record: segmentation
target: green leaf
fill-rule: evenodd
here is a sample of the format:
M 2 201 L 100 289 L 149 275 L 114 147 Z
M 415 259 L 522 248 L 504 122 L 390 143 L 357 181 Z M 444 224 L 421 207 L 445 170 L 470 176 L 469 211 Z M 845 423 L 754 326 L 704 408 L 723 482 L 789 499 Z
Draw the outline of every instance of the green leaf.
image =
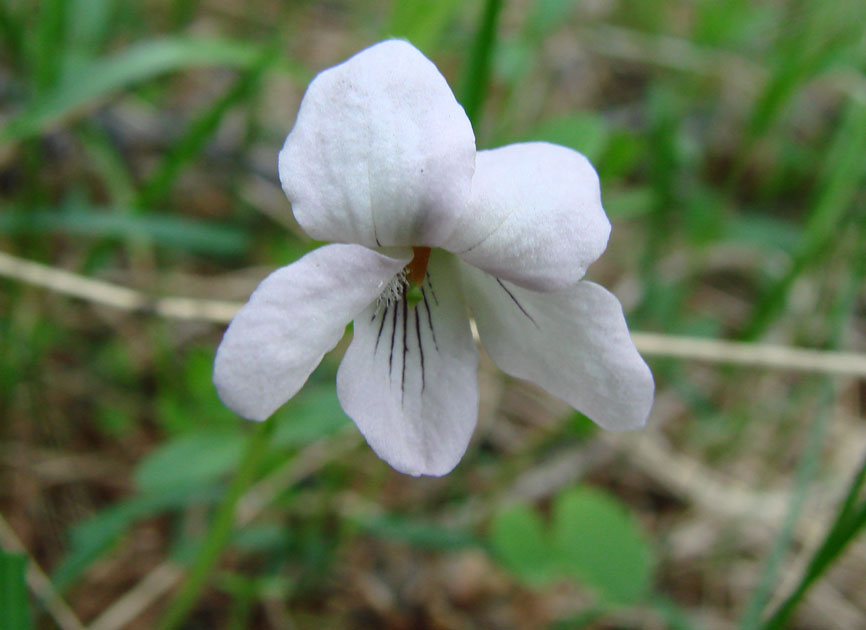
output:
M 287 405 L 278 412 L 277 423 L 272 443 L 275 447 L 290 448 L 304 445 L 336 432 L 348 425 L 349 421 L 338 401 L 335 388 L 330 386 L 309 387 L 303 390 Z
M 158 494 L 133 497 L 114 504 L 73 527 L 69 551 L 51 577 L 60 591 L 68 587 L 94 562 L 113 546 L 124 532 L 138 521 L 164 512 L 168 510 L 185 508 L 192 505 L 210 503 L 216 500 L 220 495 L 220 488 L 213 486 L 203 488 L 199 486 L 182 486 L 175 488 L 165 488 Z
M 27 559 L 25 555 L 10 554 L 0 551 L 0 619 L 4 630 L 29 630 L 32 626 L 32 620 L 30 616 L 26 580 L 26 571 Z
M 651 550 L 637 524 L 621 504 L 605 493 L 588 487 L 565 492 L 558 496 L 553 507 L 552 536 L 559 563 L 563 570 L 593 588 L 608 601 L 620 604 L 636 604 L 648 593 L 651 583 L 652 559 Z
M 490 541 L 495 554 L 503 565 L 531 584 L 542 584 L 555 578 L 559 573 L 553 549 L 550 544 L 543 524 L 538 514 L 527 505 L 514 505 L 500 512 L 494 517 L 490 534 Z
M 236 466 L 244 445 L 244 438 L 241 430 L 233 431 L 205 432 L 187 434 L 173 440 L 154 450 L 139 463 L 134 475 L 136 483 L 142 492 L 157 494 L 172 488 L 183 487 L 197 487 L 210 484 L 229 472 Z

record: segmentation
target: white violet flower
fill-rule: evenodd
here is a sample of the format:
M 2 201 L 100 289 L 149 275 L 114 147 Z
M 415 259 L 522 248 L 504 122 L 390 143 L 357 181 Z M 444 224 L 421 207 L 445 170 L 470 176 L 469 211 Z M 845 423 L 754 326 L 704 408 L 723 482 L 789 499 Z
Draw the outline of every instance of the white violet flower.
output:
M 437 68 L 408 42 L 389 39 L 318 75 L 309 85 L 279 157 L 279 175 L 298 222 L 313 239 L 335 241 L 268 275 L 233 319 L 217 351 L 213 379 L 224 404 L 248 419 L 263 421 L 298 392 L 325 354 L 338 343 L 350 321 L 355 334 L 336 375 L 339 401 L 376 453 L 398 471 L 413 475 L 444 475 L 453 469 L 464 454 L 478 418 L 477 349 L 471 332 L 468 311 L 474 315 L 481 341 L 494 362 L 508 374 L 533 381 L 609 430 L 626 430 L 644 426 L 652 403 L 654 387 L 651 373 L 631 341 L 619 301 L 603 287 L 580 279 L 605 248 L 611 227 L 601 204 L 598 176 L 586 158 L 572 149 L 537 141 L 477 152 L 470 122 Z

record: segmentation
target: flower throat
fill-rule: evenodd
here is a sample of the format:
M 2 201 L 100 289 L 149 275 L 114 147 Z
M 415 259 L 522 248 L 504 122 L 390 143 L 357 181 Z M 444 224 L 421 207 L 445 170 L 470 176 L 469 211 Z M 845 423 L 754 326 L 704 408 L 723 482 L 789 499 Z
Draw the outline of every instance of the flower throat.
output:
M 379 297 L 377 301 L 377 307 L 387 307 L 406 296 L 408 303 L 413 306 L 423 298 L 421 288 L 427 273 L 427 269 L 432 249 L 428 247 L 413 247 L 413 258 L 391 281 Z

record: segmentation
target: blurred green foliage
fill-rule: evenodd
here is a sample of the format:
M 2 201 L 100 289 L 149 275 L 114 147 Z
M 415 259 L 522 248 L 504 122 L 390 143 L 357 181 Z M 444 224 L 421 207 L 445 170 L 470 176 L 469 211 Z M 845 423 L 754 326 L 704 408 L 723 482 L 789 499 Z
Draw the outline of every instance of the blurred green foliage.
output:
M 624 507 L 606 493 L 588 488 L 563 490 L 553 501 L 550 527 L 546 527 L 537 512 L 524 505 L 513 506 L 500 512 L 492 521 L 491 542 L 494 550 L 508 568 L 531 583 L 542 584 L 563 576 L 572 577 L 594 588 L 606 602 L 617 604 L 637 604 L 648 594 L 651 584 L 652 551 L 645 536 Z

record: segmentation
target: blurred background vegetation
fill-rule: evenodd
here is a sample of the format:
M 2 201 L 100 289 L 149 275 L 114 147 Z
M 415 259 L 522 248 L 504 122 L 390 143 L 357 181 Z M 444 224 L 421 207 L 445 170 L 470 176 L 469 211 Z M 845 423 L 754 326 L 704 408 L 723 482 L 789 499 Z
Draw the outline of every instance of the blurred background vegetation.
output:
M 866 379 L 650 358 L 659 392 L 648 430 L 608 435 L 534 386 L 505 377 L 482 359 L 480 424 L 464 462 L 443 479 L 411 479 L 394 472 L 366 447 L 335 399 L 334 377 L 345 342 L 324 361 L 301 394 L 277 414 L 272 434 L 244 423 L 221 405 L 210 382 L 212 359 L 224 326 L 117 309 L 31 285 L 9 272 L 0 279 L 0 622 L 4 629 L 239 628 L 863 629 L 866 625 L 866 545 L 855 539 L 865 523 Z M 597 165 L 613 230 L 610 248 L 589 273 L 621 297 L 633 330 L 863 352 L 866 348 L 866 36 L 866 4 L 859 0 L 571 0 L 328 2 L 261 0 L 0 0 L 0 252 L 152 294 L 243 301 L 263 276 L 317 246 L 298 229 L 277 181 L 276 157 L 307 83 L 320 70 L 387 36 L 406 37 L 437 63 L 474 119 L 479 148 L 542 138 L 579 149 Z

